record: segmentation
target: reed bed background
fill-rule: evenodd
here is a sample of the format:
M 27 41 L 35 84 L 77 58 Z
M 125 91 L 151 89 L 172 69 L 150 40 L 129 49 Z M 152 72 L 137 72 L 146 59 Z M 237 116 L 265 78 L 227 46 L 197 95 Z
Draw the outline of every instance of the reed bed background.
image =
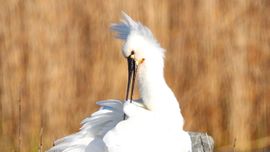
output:
M 185 129 L 191 131 L 198 131 L 205 132 L 214 137 L 216 151 L 252 151 L 270 147 L 270 14 L 270 0 L 264 0 L 163 0 L 103 0 L 48 0 L 44 1 L 28 0 L 0 0 L 0 125 L 0 151 L 43 151 L 51 146 L 54 140 L 78 130 L 80 121 L 99 108 L 95 105 L 96 101 L 112 98 L 124 99 L 126 84 L 127 70 L 126 63 L 121 54 L 121 42 L 115 39 L 109 29 L 110 23 L 119 21 L 122 10 L 151 28 L 154 34 L 166 50 L 165 76 L 180 102 L 185 121 Z

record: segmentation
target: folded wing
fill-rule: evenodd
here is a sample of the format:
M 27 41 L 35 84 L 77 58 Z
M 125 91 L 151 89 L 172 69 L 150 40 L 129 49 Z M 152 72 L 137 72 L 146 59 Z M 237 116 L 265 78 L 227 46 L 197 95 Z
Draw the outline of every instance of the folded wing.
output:
M 88 150 L 89 149 L 91 149 L 91 152 L 107 152 L 106 147 L 102 139 L 107 132 L 116 126 L 119 122 L 123 120 L 124 113 L 123 110 L 123 105 L 121 101 L 119 100 L 104 100 L 106 101 L 101 101 L 96 103 L 101 107 L 98 111 L 94 113 L 89 117 L 88 117 L 81 122 L 82 127 L 81 127 L 79 132 L 73 134 L 62 138 L 55 141 L 54 143 L 54 147 L 53 147 L 47 152 L 84 152 Z

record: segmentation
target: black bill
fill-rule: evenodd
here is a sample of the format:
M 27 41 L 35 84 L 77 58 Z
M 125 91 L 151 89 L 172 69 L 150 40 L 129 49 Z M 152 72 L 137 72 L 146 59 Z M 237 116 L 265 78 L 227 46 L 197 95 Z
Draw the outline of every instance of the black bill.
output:
M 137 70 L 137 66 L 135 61 L 131 56 L 131 54 L 128 58 L 127 56 L 128 68 L 128 81 L 126 95 L 126 101 L 130 99 L 130 101 L 131 103 L 133 99 L 133 94 L 135 83 L 136 74 Z M 131 87 L 131 89 L 129 88 Z M 131 83 L 131 86 L 130 85 Z M 130 95 L 130 98 L 129 97 Z

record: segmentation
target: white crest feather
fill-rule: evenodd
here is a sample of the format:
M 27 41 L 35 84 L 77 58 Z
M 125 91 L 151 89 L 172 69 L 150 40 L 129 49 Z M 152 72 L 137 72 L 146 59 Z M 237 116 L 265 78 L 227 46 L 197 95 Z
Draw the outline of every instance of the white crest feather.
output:
M 127 13 L 122 12 L 123 19 L 122 19 L 120 23 L 115 23 L 111 25 L 111 30 L 116 32 L 117 33 L 116 37 L 125 41 L 126 41 L 131 32 L 135 32 L 140 35 L 144 37 L 151 42 L 156 43 L 159 47 L 159 44 L 155 38 L 154 37 L 152 33 L 149 28 L 143 25 L 139 22 L 134 21 L 131 17 L 126 14 Z

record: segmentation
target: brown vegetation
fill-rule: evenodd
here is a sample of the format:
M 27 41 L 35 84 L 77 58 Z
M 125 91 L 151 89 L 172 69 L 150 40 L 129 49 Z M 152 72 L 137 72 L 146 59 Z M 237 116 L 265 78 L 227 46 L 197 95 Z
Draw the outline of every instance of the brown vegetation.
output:
M 163 47 L 167 49 L 166 58 L 166 78 L 180 101 L 183 114 L 186 120 L 185 130 L 207 132 L 214 137 L 217 150 L 245 150 L 250 151 L 254 149 L 269 146 L 270 128 L 270 15 L 270 0 L 185 0 L 146 0 L 113 0 L 48 0 L 44 1 L 26 0 L 0 0 L 0 124 L 0 151 L 36 151 L 46 149 L 52 145 L 53 140 L 78 130 L 80 121 L 97 109 L 96 101 L 109 98 L 124 99 L 127 69 L 126 64 L 120 53 L 121 42 L 113 38 L 113 34 L 108 30 L 110 23 L 119 21 L 121 10 L 125 11 L 131 16 L 149 26 Z

